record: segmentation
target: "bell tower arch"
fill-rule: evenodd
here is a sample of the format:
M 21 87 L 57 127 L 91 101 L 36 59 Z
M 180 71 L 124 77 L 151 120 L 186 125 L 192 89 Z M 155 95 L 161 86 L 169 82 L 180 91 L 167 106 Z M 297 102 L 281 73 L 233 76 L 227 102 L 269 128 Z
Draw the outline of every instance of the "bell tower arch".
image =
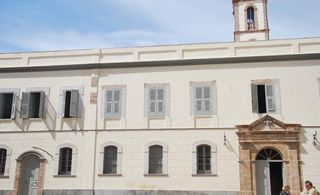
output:
M 269 40 L 269 30 L 267 14 L 267 0 L 233 0 L 233 12 L 235 24 L 234 41 L 246 41 L 265 40 Z

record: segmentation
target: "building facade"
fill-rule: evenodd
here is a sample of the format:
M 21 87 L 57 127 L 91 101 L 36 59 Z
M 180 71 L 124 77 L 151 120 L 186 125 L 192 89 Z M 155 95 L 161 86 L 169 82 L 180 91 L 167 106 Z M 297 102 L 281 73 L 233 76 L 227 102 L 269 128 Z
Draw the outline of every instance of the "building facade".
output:
M 320 172 L 316 165 L 320 163 L 320 147 L 317 134 L 320 126 L 320 38 L 277 40 L 268 40 L 267 25 L 260 42 L 259 35 L 250 32 L 254 29 L 238 30 L 241 34 L 251 34 L 250 42 L 235 38 L 236 42 L 105 49 L 0 54 L 0 194 L 38 195 L 69 194 L 101 195 L 122 194 L 220 194 L 263 195 L 278 194 L 283 184 L 289 184 L 293 195 L 299 194 L 304 180 L 311 180 L 316 186 L 320 186 Z M 239 21 L 243 21 L 248 9 L 256 7 L 254 21 L 259 17 L 259 7 L 266 7 L 266 1 L 232 1 L 238 13 Z M 253 25 L 251 20 L 246 24 Z

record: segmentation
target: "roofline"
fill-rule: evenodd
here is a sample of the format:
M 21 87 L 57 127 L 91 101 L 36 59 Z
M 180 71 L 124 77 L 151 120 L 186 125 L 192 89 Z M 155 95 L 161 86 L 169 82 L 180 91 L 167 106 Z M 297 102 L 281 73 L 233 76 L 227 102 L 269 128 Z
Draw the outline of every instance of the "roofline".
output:
M 316 60 L 320 60 L 320 53 L 311 53 L 309 54 L 295 54 L 283 55 L 261 56 L 238 57 L 218 58 L 190 59 L 176 60 L 150 61 L 121 62 L 105 63 L 94 63 L 80 64 L 58 65 L 32 66 L 22 67 L 12 67 L 0 68 L 0 73 L 21 72 L 49 71 L 75 70 L 94 69 L 104 69 L 127 68 L 152 67 L 157 67 L 180 66 L 200 65 L 229 64 L 251 63 L 262 62 L 273 62 L 277 61 L 281 62 L 288 61 Z

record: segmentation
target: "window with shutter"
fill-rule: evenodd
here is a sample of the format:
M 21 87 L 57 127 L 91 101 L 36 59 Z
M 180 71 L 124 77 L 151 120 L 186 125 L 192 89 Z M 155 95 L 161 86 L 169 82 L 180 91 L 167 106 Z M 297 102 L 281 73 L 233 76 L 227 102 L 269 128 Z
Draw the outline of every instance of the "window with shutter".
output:
M 148 88 L 149 95 L 148 104 L 148 115 L 151 116 L 164 116 L 165 114 L 165 88 L 158 87 L 154 87 L 150 86 L 150 88 Z
M 0 119 L 9 119 L 14 118 L 15 110 L 15 97 L 14 93 L 0 93 Z
M 277 83 L 270 83 L 264 84 L 258 83 L 260 84 L 251 84 L 252 105 L 252 111 L 255 113 L 279 113 L 280 111 L 280 107 L 279 88 L 279 84 Z
M 122 89 L 120 88 L 109 88 L 111 89 L 106 89 L 105 94 L 105 106 L 104 111 L 106 119 L 107 118 L 117 118 L 121 117 L 122 107 Z
M 216 90 L 215 83 L 213 82 L 191 82 L 191 105 L 192 111 L 191 109 L 192 114 L 197 115 L 211 115 L 216 113 Z
M 68 91 L 64 91 L 64 113 L 63 117 L 68 118 L 74 118 L 79 117 L 78 114 L 78 109 L 79 95 L 79 91 L 77 90 L 66 90 Z

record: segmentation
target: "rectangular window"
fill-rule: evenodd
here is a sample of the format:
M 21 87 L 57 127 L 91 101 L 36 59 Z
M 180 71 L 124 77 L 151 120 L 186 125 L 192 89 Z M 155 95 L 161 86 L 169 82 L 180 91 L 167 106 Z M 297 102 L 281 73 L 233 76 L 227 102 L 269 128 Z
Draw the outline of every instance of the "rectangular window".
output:
M 278 113 L 279 111 L 279 106 L 280 102 L 279 97 L 279 85 L 276 83 L 268 83 L 264 84 L 262 83 L 254 84 L 255 83 L 251 84 L 252 100 L 252 111 L 255 113 Z
M 106 89 L 105 94 L 105 109 L 104 107 L 105 112 L 105 116 L 108 118 L 119 118 L 121 115 L 121 106 L 122 90 L 120 89 Z
M 162 168 L 163 152 L 163 148 L 160 146 L 156 145 L 149 147 L 149 174 L 162 174 Z
M 64 108 L 63 117 L 68 118 L 74 118 L 79 117 L 78 110 L 79 95 L 79 91 L 77 90 L 67 90 L 65 91 L 64 92 Z
M 22 95 L 21 115 L 21 116 L 23 119 L 32 118 L 43 118 L 44 114 L 44 113 L 45 93 L 42 91 L 38 92 L 23 92 Z
M 15 97 L 14 93 L 0 93 L 0 119 L 9 119 L 14 118 L 15 112 Z
M 191 113 L 194 115 L 211 115 L 216 113 L 216 103 L 217 105 L 216 98 L 216 87 L 215 82 L 192 82 L 190 83 L 191 95 Z
M 60 149 L 59 164 L 59 168 L 58 175 L 71 175 L 72 161 L 72 149 L 70 148 L 62 148 Z
M 109 146 L 104 148 L 104 161 L 103 174 L 116 174 L 117 172 L 117 148 L 114 146 Z
M 152 117 L 164 117 L 169 114 L 169 84 L 145 84 L 145 116 Z
M 0 175 L 4 175 L 5 173 L 5 167 L 6 163 L 7 151 L 6 149 L 0 148 Z

